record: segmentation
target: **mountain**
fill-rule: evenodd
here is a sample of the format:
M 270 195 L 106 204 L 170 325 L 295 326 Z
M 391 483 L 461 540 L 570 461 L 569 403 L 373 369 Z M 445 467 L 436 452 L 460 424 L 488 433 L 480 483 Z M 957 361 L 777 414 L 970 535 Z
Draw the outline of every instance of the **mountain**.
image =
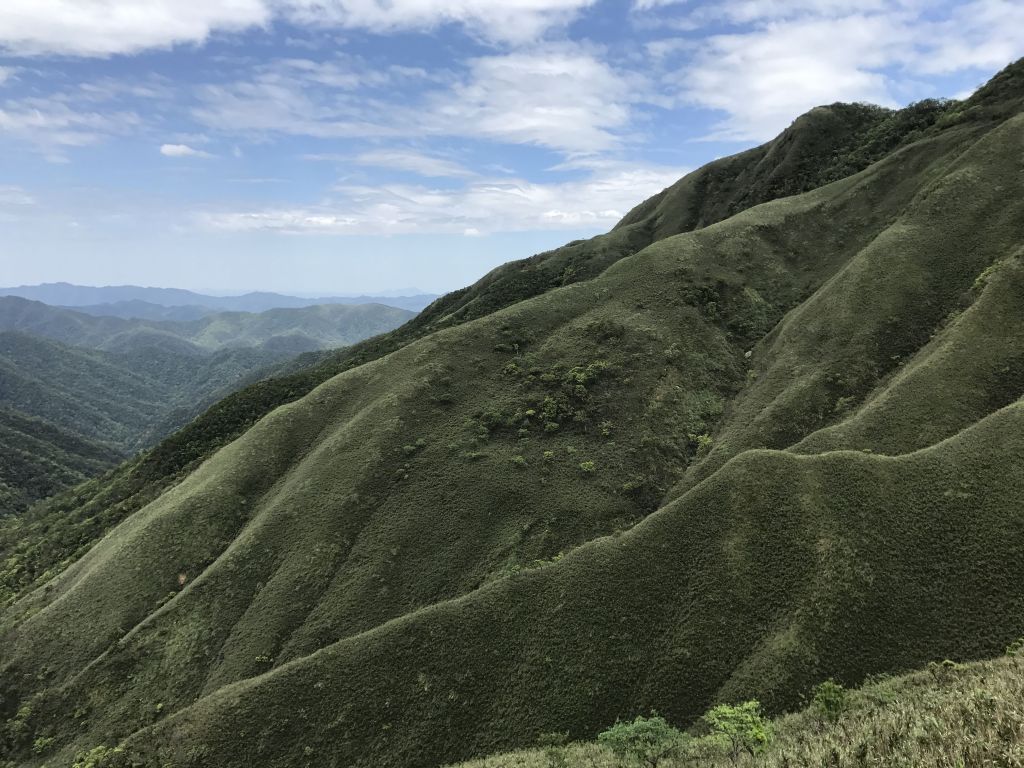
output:
M 63 283 L 50 283 L 41 285 L 0 288 L 0 296 L 14 296 L 57 306 L 63 306 L 92 314 L 111 314 L 118 317 L 179 320 L 196 318 L 196 307 L 214 311 L 249 312 L 258 313 L 273 309 L 289 308 L 295 309 L 325 304 L 379 304 L 417 312 L 437 297 L 431 294 L 417 293 L 412 295 L 299 297 L 269 292 L 253 292 L 235 296 L 212 296 L 181 289 L 122 286 L 90 287 Z M 156 307 L 175 310 L 170 316 L 162 317 Z
M 139 300 L 129 300 L 91 305 L 62 307 L 65 309 L 81 313 L 103 317 L 114 317 L 126 319 L 135 319 L 159 321 L 187 321 L 196 320 L 216 312 L 213 308 L 196 305 L 172 306 L 166 306 Z
M 15 512 L 25 509 L 34 501 L 50 497 L 62 490 L 78 484 L 111 468 L 125 458 L 117 450 L 47 422 L 4 407 L 0 409 L 0 442 L 4 447 L 0 454 L 0 510 Z
M 23 511 L 28 505 L 112 468 L 140 449 L 149 446 L 198 414 L 209 403 L 258 377 L 259 373 L 280 360 L 279 355 L 256 349 L 228 350 L 203 354 L 157 346 L 120 353 L 79 348 L 24 333 L 0 331 L 0 436 L 0 516 Z
M 395 328 L 413 316 L 409 311 L 376 304 L 346 305 L 321 305 L 295 309 L 275 309 L 260 313 L 218 312 L 187 321 L 150 321 L 85 314 L 16 297 L 0 297 L 0 329 L 30 333 L 74 345 L 110 351 L 123 351 L 159 345 L 168 345 L 182 352 L 191 350 L 197 353 L 227 348 L 265 347 L 294 353 L 343 346 Z
M 237 392 L 142 457 L 1 525 L 0 710 L 8 720 L 4 754 L 16 765 L 69 764 L 77 753 L 104 746 L 142 764 L 241 766 L 436 766 L 532 745 L 541 731 L 589 739 L 613 722 L 656 710 L 674 723 L 691 725 L 715 703 L 758 699 L 772 715 L 792 709 L 826 677 L 852 686 L 873 674 L 917 668 L 931 660 L 993 657 L 1024 632 L 1024 383 L 1024 62 L 1017 62 L 965 102 L 931 103 L 900 112 L 834 105 L 810 112 L 769 145 L 705 167 L 636 209 L 612 233 L 501 268 L 473 286 L 438 300 L 405 326 L 292 373 Z
M 380 305 L 331 305 L 269 311 L 261 314 L 215 313 L 190 322 L 148 322 L 82 314 L 15 297 L 0 297 L 0 406 L 2 430 L 11 437 L 0 446 L 0 514 L 22 511 L 27 505 L 106 470 L 184 424 L 216 400 L 297 355 L 332 346 L 342 346 L 391 329 L 412 315 L 407 311 Z

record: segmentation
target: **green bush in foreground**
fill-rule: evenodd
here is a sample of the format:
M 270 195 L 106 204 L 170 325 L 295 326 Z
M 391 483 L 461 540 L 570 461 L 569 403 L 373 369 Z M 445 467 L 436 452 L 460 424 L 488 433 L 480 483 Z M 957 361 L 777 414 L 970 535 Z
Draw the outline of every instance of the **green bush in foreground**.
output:
M 847 706 L 847 693 L 844 687 L 830 679 L 816 686 L 813 693 L 812 708 L 822 719 L 831 722 L 836 722 L 845 710 Z
M 690 737 L 672 726 L 663 718 L 653 714 L 650 718 L 638 717 L 632 722 L 618 722 L 598 736 L 598 743 L 604 745 L 615 755 L 628 764 L 656 768 L 667 759 L 678 756 L 685 746 Z
M 808 710 L 776 718 L 770 724 L 771 740 L 753 755 L 741 748 L 734 760 L 714 734 L 688 740 L 681 751 L 664 760 L 660 768 L 730 768 L 734 765 L 752 768 L 802 768 L 809 765 L 833 768 L 944 766 L 950 768 L 1015 767 L 1024 765 L 1024 656 L 1010 655 L 991 661 L 957 665 L 938 679 L 927 669 L 902 677 L 882 678 L 859 689 L 846 690 L 834 683 L 818 685 Z M 637 763 L 625 760 L 601 740 L 564 747 L 561 768 L 633 768 Z M 527 750 L 463 764 L 459 768 L 549 768 L 549 763 L 538 753 Z M 821 701 L 842 702 L 842 707 L 833 720 L 821 717 Z M 720 722 L 737 723 L 731 714 Z
M 748 701 L 735 706 L 723 704 L 715 707 L 701 718 L 711 730 L 712 738 L 723 745 L 732 763 L 736 764 L 741 754 L 747 753 L 754 757 L 771 741 L 771 726 L 762 716 L 760 703 L 756 701 Z

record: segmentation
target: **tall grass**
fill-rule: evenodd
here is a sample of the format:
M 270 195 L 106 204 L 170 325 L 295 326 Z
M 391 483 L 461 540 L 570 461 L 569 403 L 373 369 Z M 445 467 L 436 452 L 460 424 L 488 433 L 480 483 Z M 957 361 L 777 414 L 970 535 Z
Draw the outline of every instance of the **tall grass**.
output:
M 930 665 L 929 670 L 874 682 L 850 693 L 848 710 L 833 723 L 808 710 L 778 718 L 774 723 L 774 739 L 763 754 L 755 756 L 744 754 L 735 765 L 718 746 L 706 738 L 695 738 L 680 757 L 660 764 L 668 768 L 730 768 L 734 767 L 785 768 L 816 766 L 823 768 L 895 768 L 902 767 L 967 768 L 1024 766 L 1024 655 L 965 665 Z M 556 750 L 549 748 L 512 753 L 460 764 L 459 768 L 629 768 L 600 744 L 584 741 Z

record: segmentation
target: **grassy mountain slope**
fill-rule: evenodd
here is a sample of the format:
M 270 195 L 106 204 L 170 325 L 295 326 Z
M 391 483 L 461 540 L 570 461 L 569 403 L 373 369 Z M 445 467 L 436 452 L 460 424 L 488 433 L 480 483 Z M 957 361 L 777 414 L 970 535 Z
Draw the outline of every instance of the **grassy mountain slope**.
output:
M 278 377 L 257 383 L 225 399 L 141 460 L 125 466 L 111 481 L 60 500 L 48 510 L 40 510 L 33 525 L 43 526 L 94 519 L 101 511 L 112 524 L 178 480 L 273 409 L 302 396 L 335 375 L 381 357 L 436 330 L 454 326 L 559 287 L 592 279 L 613 263 L 664 237 L 702 227 L 762 202 L 808 190 L 866 167 L 898 146 L 961 122 L 983 125 L 1013 112 L 1017 89 L 1014 81 L 997 93 L 991 93 L 1001 81 L 997 78 L 984 93 L 967 102 L 925 102 L 897 112 L 867 106 L 838 104 L 814 110 L 769 144 L 701 168 L 631 212 L 614 232 L 499 267 L 473 286 L 438 299 L 419 315 L 393 331 L 330 354 L 306 355 Z M 648 495 L 648 509 L 661 491 L 659 480 L 638 492 Z M 41 574 L 74 551 L 57 549 Z
M 835 721 L 813 707 L 778 719 L 771 724 L 772 740 L 762 754 L 753 757 L 743 752 L 735 764 L 726 756 L 724 748 L 699 734 L 680 755 L 658 763 L 665 768 L 696 765 L 718 768 L 735 765 L 783 768 L 790 766 L 826 765 L 844 768 L 867 765 L 908 766 L 941 765 L 985 766 L 1018 764 L 1024 756 L 1024 712 L 1019 705 L 1024 697 L 1024 664 L 1019 654 L 964 665 L 930 664 L 928 670 L 874 682 L 847 693 Z M 554 750 L 530 750 L 464 763 L 461 768 L 630 768 L 605 747 L 594 743 L 581 743 Z
M 202 404 L 248 382 L 253 374 L 274 362 L 277 357 L 258 350 L 223 351 L 207 355 L 179 351 L 157 344 L 122 354 L 73 347 L 28 334 L 0 331 L 0 407 L 3 413 L 3 439 L 0 449 L 0 482 L 4 489 L 0 502 L 0 515 L 21 512 L 30 504 L 112 468 L 140 448 L 150 445 L 196 414 Z
M 827 675 L 854 683 L 869 673 L 917 666 L 932 658 L 992 655 L 1022 633 L 1024 519 L 1020 515 L 1024 409 L 1013 373 L 1021 327 L 1022 234 L 1024 117 L 1007 108 L 1021 90 L 981 103 L 983 120 L 958 117 L 854 175 L 817 190 L 746 210 L 718 224 L 658 241 L 594 277 L 427 336 L 330 379 L 300 399 L 273 411 L 165 493 L 159 480 L 134 482 L 152 466 L 141 460 L 68 504 L 110 514 L 96 529 L 139 509 L 81 558 L 0 613 L 0 706 L 10 718 L 8 753 L 20 764 L 60 763 L 82 748 L 126 740 L 128 749 L 183 765 L 434 765 L 531 743 L 541 729 L 587 736 L 618 718 L 655 709 L 687 723 L 716 701 L 754 696 L 779 712 Z M 968 397 L 942 389 L 973 366 L 980 372 Z M 915 406 L 935 424 L 896 418 Z
M 90 305 L 61 307 L 71 311 L 92 315 L 158 321 L 189 321 L 198 319 L 215 312 L 212 308 L 196 305 L 172 306 L 165 306 L 140 300 L 126 300 Z

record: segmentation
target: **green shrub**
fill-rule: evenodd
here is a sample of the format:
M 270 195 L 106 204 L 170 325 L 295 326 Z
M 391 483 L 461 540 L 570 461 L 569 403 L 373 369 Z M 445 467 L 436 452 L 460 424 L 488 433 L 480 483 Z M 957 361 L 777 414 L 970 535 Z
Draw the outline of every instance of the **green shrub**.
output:
M 814 688 L 811 708 L 819 717 L 830 722 L 836 722 L 848 706 L 847 691 L 843 686 L 830 679 L 821 683 Z
M 733 764 L 737 763 L 741 754 L 745 752 L 754 757 L 771 742 L 771 725 L 762 716 L 760 703 L 752 700 L 735 706 L 723 705 L 716 706 L 703 716 L 703 720 L 711 730 L 711 738 L 723 746 Z
M 579 467 L 582 472 L 589 474 L 594 472 L 596 468 L 595 462 L 591 461 L 584 461 L 579 464 Z
M 538 745 L 542 749 L 548 764 L 549 768 L 569 768 L 569 762 L 566 755 L 565 746 L 568 741 L 569 736 L 568 732 L 545 732 L 538 735 Z
M 927 667 L 928 671 L 936 682 L 942 683 L 947 682 L 960 667 L 960 665 L 949 659 L 945 659 L 940 662 L 930 662 Z
M 101 745 L 86 752 L 77 753 L 72 768 L 121 768 L 131 765 L 123 748 L 111 748 Z
M 632 722 L 619 722 L 598 735 L 598 742 L 609 749 L 619 759 L 629 764 L 656 768 L 662 761 L 671 759 L 681 754 L 689 739 L 687 735 L 669 724 L 665 719 L 652 713 L 651 718 L 638 717 Z

